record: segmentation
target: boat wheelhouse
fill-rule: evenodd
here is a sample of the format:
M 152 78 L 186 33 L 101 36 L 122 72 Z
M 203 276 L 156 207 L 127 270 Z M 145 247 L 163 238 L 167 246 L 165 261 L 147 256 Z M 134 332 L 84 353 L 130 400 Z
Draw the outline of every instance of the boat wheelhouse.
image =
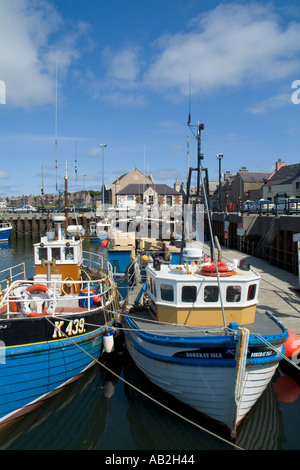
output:
M 152 267 L 147 267 L 147 277 L 148 287 L 147 291 L 151 311 L 158 322 L 169 323 L 175 323 L 190 326 L 219 326 L 223 324 L 222 305 L 226 318 L 226 323 L 236 322 L 240 325 L 246 325 L 254 322 L 260 276 L 247 265 L 238 268 L 229 263 L 219 263 L 221 279 L 220 286 L 216 281 L 214 265 L 210 271 L 211 263 L 201 263 L 198 258 L 190 263 L 186 260 L 185 264 L 177 265 L 159 265 L 159 269 Z

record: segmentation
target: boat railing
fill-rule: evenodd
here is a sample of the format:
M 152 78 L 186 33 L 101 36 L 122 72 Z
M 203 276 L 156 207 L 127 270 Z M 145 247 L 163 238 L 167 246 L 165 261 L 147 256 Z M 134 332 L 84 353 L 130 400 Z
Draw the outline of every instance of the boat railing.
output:
M 106 270 L 110 273 L 114 272 L 113 271 L 111 263 L 100 255 L 96 253 L 88 252 L 84 251 L 82 252 L 83 258 L 83 265 L 88 267 L 93 268 L 104 270 Z
M 20 277 L 25 280 L 26 278 L 25 261 L 14 266 L 5 269 L 0 271 L 0 293 L 6 289 L 16 278 L 20 279 Z
M 56 315 L 59 311 L 59 307 L 62 307 L 62 312 L 64 307 L 69 307 L 80 306 L 89 311 L 95 308 L 93 296 L 97 296 L 98 305 L 107 309 L 113 300 L 112 289 L 114 285 L 112 274 L 109 270 L 106 274 L 102 271 L 102 275 L 100 279 L 94 279 L 76 280 L 69 279 L 65 280 L 57 279 L 54 275 L 49 279 L 43 279 L 40 281 L 33 279 L 16 280 L 8 284 L 7 288 L 3 290 L 0 299 L 0 309 L 6 305 L 6 313 L 8 317 L 11 315 L 15 316 L 16 312 L 13 311 L 13 306 L 16 302 L 20 301 L 20 297 L 16 297 L 16 290 L 22 292 L 30 286 L 36 284 L 41 284 L 47 286 L 52 294 L 45 299 L 46 303 L 51 304 L 50 314 Z

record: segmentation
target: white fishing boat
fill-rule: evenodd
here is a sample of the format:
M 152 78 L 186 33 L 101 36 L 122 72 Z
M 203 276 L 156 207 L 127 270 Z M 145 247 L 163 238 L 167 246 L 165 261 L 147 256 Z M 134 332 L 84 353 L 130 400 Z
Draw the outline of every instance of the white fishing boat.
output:
M 269 313 L 257 314 L 256 307 L 260 276 L 251 268 L 219 264 L 219 280 L 217 277 L 214 263 L 201 263 L 201 257 L 194 258 L 188 255 L 190 259 L 180 265 L 162 265 L 158 267 L 147 266 L 147 280 L 144 286 L 144 309 L 139 305 L 136 310 L 134 300 L 124 318 L 126 346 L 135 363 L 146 375 L 149 379 L 165 391 L 204 414 L 225 425 L 233 434 L 248 412 L 262 394 L 273 376 L 285 350 L 283 345 L 289 335 L 284 326 Z
M 248 263 L 239 263 L 235 260 L 229 264 L 216 259 L 212 233 L 210 233 L 211 253 L 212 262 L 204 259 L 203 248 L 195 243 L 188 246 L 182 245 L 181 263 L 174 265 L 163 263 L 149 263 L 146 269 L 146 282 L 141 286 L 136 285 L 128 299 L 128 304 L 123 321 L 126 346 L 133 360 L 138 367 L 152 382 L 182 402 L 225 426 L 233 436 L 246 415 L 262 394 L 271 380 L 285 352 L 284 342 L 288 339 L 288 330 L 273 316 L 269 312 L 256 313 L 260 276 Z M 188 200 L 192 170 L 191 168 L 187 186 L 188 190 L 186 204 Z M 196 170 L 201 176 L 201 165 Z

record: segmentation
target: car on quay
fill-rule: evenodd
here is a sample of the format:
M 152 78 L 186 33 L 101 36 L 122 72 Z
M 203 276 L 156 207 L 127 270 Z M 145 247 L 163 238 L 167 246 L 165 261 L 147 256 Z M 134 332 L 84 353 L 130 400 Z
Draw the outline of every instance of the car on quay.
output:
M 11 208 L 7 211 L 10 212 L 26 213 L 33 212 L 37 212 L 37 208 L 29 204 L 20 204 L 14 208 Z
M 292 197 L 290 198 L 285 198 L 278 201 L 275 205 L 272 210 L 274 214 L 291 214 L 295 213 L 300 215 L 300 198 L 296 198 Z
M 247 201 L 244 201 L 242 205 L 242 209 L 241 211 L 242 213 L 247 212 L 251 212 L 251 209 L 254 204 L 254 201 L 250 200 L 245 200 Z
M 262 199 L 259 200 L 254 202 L 253 206 L 252 206 L 250 211 L 256 213 L 271 213 L 274 206 L 274 203 L 268 200 Z

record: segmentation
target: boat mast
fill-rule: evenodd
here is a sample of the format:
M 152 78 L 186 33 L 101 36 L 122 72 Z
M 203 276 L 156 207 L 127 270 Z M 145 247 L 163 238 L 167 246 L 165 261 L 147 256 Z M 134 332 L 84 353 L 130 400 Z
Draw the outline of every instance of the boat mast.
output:
M 67 232 L 68 224 L 68 183 L 67 166 L 67 159 L 65 162 L 65 198 L 65 219 L 66 217 L 65 225 L 65 229 Z

